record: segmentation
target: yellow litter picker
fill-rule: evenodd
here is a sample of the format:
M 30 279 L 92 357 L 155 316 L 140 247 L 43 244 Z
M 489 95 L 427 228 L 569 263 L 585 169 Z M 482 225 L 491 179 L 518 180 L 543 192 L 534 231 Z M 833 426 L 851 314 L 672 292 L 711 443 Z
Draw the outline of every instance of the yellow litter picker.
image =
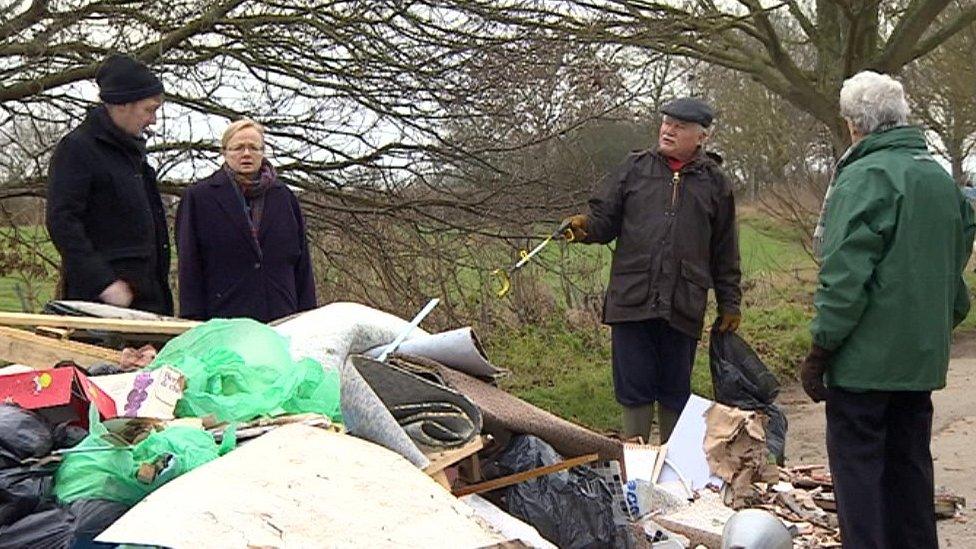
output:
M 510 267 L 496 269 L 491 273 L 497 278 L 499 288 L 496 292 L 497 297 L 503 297 L 511 290 L 511 275 L 523 267 L 536 255 L 551 242 L 560 237 L 564 238 L 568 242 L 573 241 L 574 237 L 569 220 L 564 220 L 556 230 L 530 251 L 523 250 L 519 251 L 520 259 Z

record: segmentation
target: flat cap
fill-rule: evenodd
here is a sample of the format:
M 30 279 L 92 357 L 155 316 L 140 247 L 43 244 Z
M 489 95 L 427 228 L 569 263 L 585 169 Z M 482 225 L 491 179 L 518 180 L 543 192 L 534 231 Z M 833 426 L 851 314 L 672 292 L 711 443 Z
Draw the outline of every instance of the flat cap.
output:
M 710 126 L 714 118 L 714 111 L 708 104 L 703 101 L 689 97 L 684 97 L 675 99 L 665 104 L 661 109 L 661 113 L 665 114 L 677 119 L 689 122 L 695 122 L 706 128 Z

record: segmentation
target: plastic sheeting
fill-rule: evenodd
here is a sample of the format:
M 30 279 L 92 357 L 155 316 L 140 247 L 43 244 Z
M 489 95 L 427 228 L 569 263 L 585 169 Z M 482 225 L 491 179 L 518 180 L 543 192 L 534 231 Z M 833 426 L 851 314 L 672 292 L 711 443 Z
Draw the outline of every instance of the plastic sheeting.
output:
M 530 479 L 505 489 L 504 498 L 508 512 L 535 527 L 543 537 L 560 547 L 570 549 L 605 547 L 629 547 L 631 541 L 626 528 L 619 528 L 614 517 L 612 491 L 602 477 L 591 468 L 581 466 Z M 513 474 L 560 462 L 562 458 L 553 448 L 535 436 L 522 435 L 512 438 L 511 443 L 485 471 L 487 476 L 493 467 L 501 474 Z

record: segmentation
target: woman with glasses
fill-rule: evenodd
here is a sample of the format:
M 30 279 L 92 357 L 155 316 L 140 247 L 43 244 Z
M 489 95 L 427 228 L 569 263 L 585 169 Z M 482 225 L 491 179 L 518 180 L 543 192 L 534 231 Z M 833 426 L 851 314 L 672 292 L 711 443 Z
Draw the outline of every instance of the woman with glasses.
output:
M 275 171 L 265 156 L 264 128 L 252 119 L 242 119 L 229 125 L 222 137 L 224 164 L 211 175 L 186 189 L 177 212 L 176 231 L 178 257 L 180 317 L 204 321 L 213 318 L 249 317 L 262 322 L 268 322 L 297 312 L 314 308 L 316 304 L 314 280 L 306 236 L 305 222 L 295 195 L 278 179 Z

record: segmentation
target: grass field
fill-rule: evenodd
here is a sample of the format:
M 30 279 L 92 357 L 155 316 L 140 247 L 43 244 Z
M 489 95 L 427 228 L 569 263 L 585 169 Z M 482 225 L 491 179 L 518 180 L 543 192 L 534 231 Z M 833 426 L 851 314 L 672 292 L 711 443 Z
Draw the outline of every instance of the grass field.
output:
M 45 229 L 41 226 L 21 226 L 16 229 L 6 228 L 0 229 L 0 311 L 35 311 L 53 297 L 55 280 L 55 268 L 43 258 L 56 259 L 55 250 L 49 240 Z

